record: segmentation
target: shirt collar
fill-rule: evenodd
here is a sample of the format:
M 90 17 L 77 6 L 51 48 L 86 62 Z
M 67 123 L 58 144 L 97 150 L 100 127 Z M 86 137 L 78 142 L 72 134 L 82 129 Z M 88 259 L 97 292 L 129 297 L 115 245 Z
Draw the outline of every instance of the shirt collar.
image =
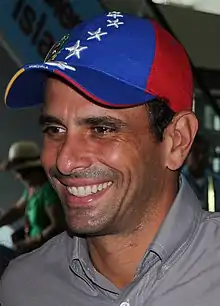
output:
M 161 259 L 163 263 L 184 244 L 191 238 L 196 229 L 202 213 L 201 205 L 196 196 L 184 177 L 180 176 L 180 188 L 178 193 L 165 219 L 156 236 L 149 249 L 157 254 Z
M 69 262 L 71 262 L 75 260 L 79 260 L 84 264 L 87 266 L 91 261 L 90 258 L 87 244 L 86 239 L 80 237 L 74 236 L 70 237 L 72 236 L 70 235 L 68 240 L 67 247 L 68 258 Z

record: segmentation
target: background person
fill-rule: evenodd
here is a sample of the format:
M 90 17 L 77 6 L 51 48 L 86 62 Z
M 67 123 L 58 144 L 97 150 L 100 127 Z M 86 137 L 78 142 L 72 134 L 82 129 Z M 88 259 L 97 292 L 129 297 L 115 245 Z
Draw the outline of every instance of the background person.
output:
M 25 220 L 24 229 L 18 231 L 18 233 L 13 234 L 14 246 L 19 253 L 28 252 L 38 247 L 52 237 L 61 232 L 64 228 L 64 220 L 63 211 L 59 199 L 50 184 L 41 165 L 40 158 L 40 152 L 38 147 L 35 143 L 28 141 L 21 141 L 13 144 L 10 148 L 7 161 L 2 162 L 1 167 L 1 171 L 11 171 L 19 181 L 23 183 L 25 187 L 22 197 L 17 202 L 14 206 L 0 216 L 0 227 L 11 224 L 24 217 Z
M 208 140 L 201 134 L 197 134 L 193 143 L 190 153 L 188 157 L 185 165 L 182 170 L 183 174 L 187 179 L 197 196 L 201 202 L 203 209 L 210 211 L 216 211 L 220 212 L 220 176 L 212 171 L 209 161 L 210 153 L 210 144 Z

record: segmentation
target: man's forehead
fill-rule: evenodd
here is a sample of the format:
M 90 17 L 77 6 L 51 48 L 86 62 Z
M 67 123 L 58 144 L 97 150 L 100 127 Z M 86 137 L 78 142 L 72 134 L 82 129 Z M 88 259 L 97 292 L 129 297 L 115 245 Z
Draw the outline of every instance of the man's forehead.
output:
M 44 93 L 46 94 L 49 92 L 47 91 L 55 90 L 58 86 L 59 90 L 63 87 L 63 88 L 71 86 L 63 79 L 54 74 L 50 74 L 50 76 L 49 74 L 45 80 L 44 85 Z

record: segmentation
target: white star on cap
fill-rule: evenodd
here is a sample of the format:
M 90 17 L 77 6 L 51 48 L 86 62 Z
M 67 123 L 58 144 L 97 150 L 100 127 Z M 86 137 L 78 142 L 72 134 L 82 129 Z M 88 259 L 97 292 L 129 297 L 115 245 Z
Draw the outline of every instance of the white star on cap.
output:
M 76 71 L 76 68 L 67 64 L 66 62 L 58 61 L 49 61 L 44 63 L 51 66 L 53 66 L 57 67 L 63 70 L 68 69 L 72 71 Z
M 80 46 L 80 40 L 78 40 L 74 46 L 65 48 L 65 50 L 68 50 L 69 52 L 69 54 L 64 58 L 67 59 L 73 56 L 77 56 L 78 59 L 80 59 L 80 52 L 88 48 L 87 46 Z
M 120 19 L 116 19 L 114 20 L 107 20 L 108 23 L 110 23 L 106 26 L 108 27 L 113 26 L 117 28 L 119 28 L 119 25 L 121 25 L 125 23 L 121 21 L 118 20 Z
M 100 28 L 94 32 L 90 32 L 89 30 L 88 34 L 91 36 L 87 38 L 87 40 L 96 39 L 99 41 L 101 41 L 101 36 L 109 34 L 106 32 L 101 32 L 101 28 Z
M 115 19 L 119 17 L 123 17 L 124 16 L 120 13 L 122 12 L 118 12 L 114 11 L 113 12 L 109 12 L 107 16 L 107 17 L 111 17 Z

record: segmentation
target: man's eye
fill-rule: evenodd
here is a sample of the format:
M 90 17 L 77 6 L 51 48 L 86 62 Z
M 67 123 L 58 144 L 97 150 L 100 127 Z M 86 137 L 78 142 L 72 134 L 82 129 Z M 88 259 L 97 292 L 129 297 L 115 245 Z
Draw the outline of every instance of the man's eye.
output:
M 43 133 L 46 134 L 53 136 L 53 135 L 57 135 L 65 133 L 65 129 L 61 127 L 57 126 L 47 126 L 43 128 Z
M 103 135 L 115 132 L 115 129 L 111 127 L 99 126 L 92 128 L 93 133 Z

